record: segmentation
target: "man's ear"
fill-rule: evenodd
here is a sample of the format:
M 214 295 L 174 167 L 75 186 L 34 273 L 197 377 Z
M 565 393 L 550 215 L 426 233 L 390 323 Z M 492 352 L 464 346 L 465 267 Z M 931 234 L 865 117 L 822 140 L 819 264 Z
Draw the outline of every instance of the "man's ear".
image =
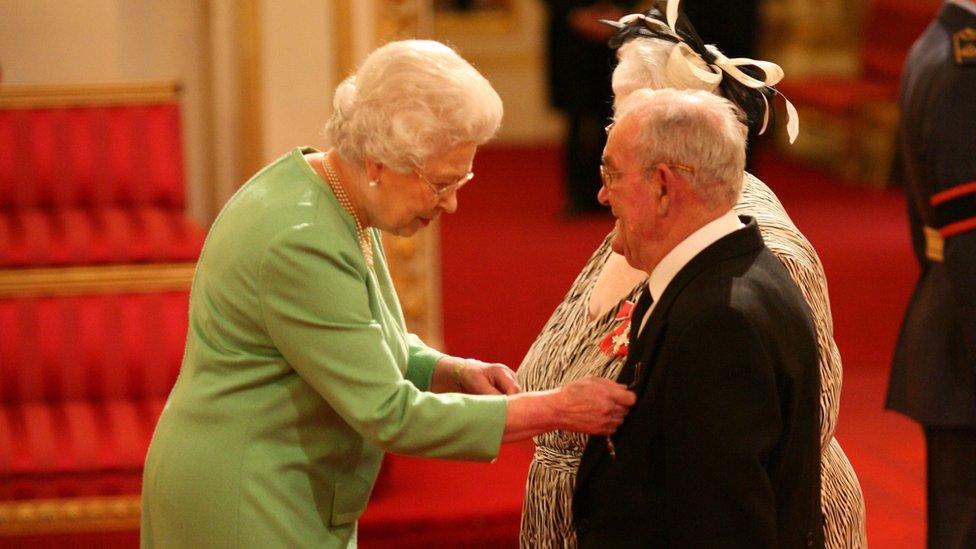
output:
M 660 163 L 654 167 L 654 178 L 657 183 L 657 197 L 658 201 L 657 212 L 660 217 L 665 217 L 668 213 L 670 205 L 674 181 L 673 176 L 666 164 Z

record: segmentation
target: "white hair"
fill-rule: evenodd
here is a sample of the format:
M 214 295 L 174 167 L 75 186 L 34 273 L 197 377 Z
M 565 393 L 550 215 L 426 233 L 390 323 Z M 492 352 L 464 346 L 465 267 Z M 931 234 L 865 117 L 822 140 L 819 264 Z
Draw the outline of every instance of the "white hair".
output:
M 654 89 L 672 88 L 683 89 L 694 89 L 714 92 L 717 87 L 714 83 L 704 81 L 669 67 L 687 66 L 680 63 L 671 64 L 671 59 L 677 44 L 666 40 L 640 37 L 628 41 L 617 50 L 618 63 L 612 75 L 612 84 L 615 105 L 636 90 L 647 88 Z M 699 59 L 703 70 L 707 70 L 704 66 L 704 62 Z
M 403 40 L 389 43 L 372 52 L 364 61 L 356 73 L 343 81 L 335 90 L 332 115 L 325 125 L 325 137 L 345 161 L 359 165 L 366 159 L 381 163 L 400 173 L 423 167 L 430 157 L 462 143 L 482 144 L 491 138 L 500 126 L 503 110 L 501 99 L 486 79 L 451 48 L 439 42 L 427 40 Z
M 743 185 L 747 128 L 739 119 L 738 110 L 733 103 L 714 94 L 698 90 L 691 91 L 667 88 L 659 90 L 642 89 L 632 92 L 617 105 L 618 120 L 637 116 L 638 132 L 631 144 L 644 169 L 650 169 L 658 163 L 686 165 L 694 169 L 694 174 L 686 178 L 700 197 L 711 207 L 722 205 L 733 206 L 737 201 Z

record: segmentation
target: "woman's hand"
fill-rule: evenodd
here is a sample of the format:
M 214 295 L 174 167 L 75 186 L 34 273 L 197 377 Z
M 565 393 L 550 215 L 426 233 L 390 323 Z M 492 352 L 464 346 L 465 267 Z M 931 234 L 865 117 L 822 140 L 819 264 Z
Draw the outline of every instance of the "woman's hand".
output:
M 548 391 L 523 393 L 508 397 L 508 407 L 503 442 L 511 442 L 535 436 L 541 433 L 557 429 L 595 435 L 610 435 L 617 429 L 636 400 L 636 395 L 625 386 L 605 378 L 589 377 L 572 382 L 558 389 Z
M 608 379 L 599 377 L 587 377 L 570 383 L 560 388 L 556 394 L 555 406 L 559 420 L 559 429 L 597 435 L 610 435 L 617 429 L 636 400 L 636 395 L 625 386 Z
M 520 392 L 515 373 L 505 365 L 498 363 L 487 363 L 474 359 L 464 359 L 450 356 L 442 358 L 436 365 L 431 387 L 434 392 L 461 392 L 469 394 L 498 394 L 512 395 Z

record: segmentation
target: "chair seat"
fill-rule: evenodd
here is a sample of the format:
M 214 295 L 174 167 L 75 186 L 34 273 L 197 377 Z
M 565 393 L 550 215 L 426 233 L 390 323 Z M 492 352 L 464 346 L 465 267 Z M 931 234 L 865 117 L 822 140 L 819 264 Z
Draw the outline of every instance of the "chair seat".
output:
M 134 496 L 141 492 L 142 466 L 136 469 L 125 471 L 99 472 L 89 472 L 81 471 L 72 473 L 15 475 L 10 477 L 0 476 L 0 506 L 24 500 L 104 497 L 117 496 Z
M 109 207 L 44 209 L 34 208 L 0 210 L 0 268 L 17 268 L 165 262 L 196 261 L 206 234 L 180 210 L 151 206 L 137 207 Z
M 865 103 L 894 100 L 897 96 L 897 85 L 889 83 L 853 77 L 833 76 L 811 76 L 782 82 L 777 88 L 796 105 L 808 107 L 838 115 L 853 114 Z
M 56 402 L 36 402 L 0 405 L 0 485 L 33 476 L 49 476 L 82 473 L 86 474 L 140 471 L 157 420 L 165 403 L 165 397 L 151 397 L 139 400 L 108 400 L 102 401 L 68 400 Z M 2 494 L 10 499 L 16 494 Z

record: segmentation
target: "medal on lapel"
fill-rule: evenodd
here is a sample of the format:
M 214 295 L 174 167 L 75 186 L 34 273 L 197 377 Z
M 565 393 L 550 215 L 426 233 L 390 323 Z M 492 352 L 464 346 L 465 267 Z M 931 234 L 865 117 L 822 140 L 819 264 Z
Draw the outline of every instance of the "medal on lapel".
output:
M 631 323 L 631 317 L 635 304 L 630 301 L 624 301 L 620 306 L 617 314 L 614 320 L 619 322 L 616 328 L 609 333 L 600 343 L 599 346 L 603 353 L 611 357 L 622 357 L 627 355 L 629 348 L 629 334 Z

